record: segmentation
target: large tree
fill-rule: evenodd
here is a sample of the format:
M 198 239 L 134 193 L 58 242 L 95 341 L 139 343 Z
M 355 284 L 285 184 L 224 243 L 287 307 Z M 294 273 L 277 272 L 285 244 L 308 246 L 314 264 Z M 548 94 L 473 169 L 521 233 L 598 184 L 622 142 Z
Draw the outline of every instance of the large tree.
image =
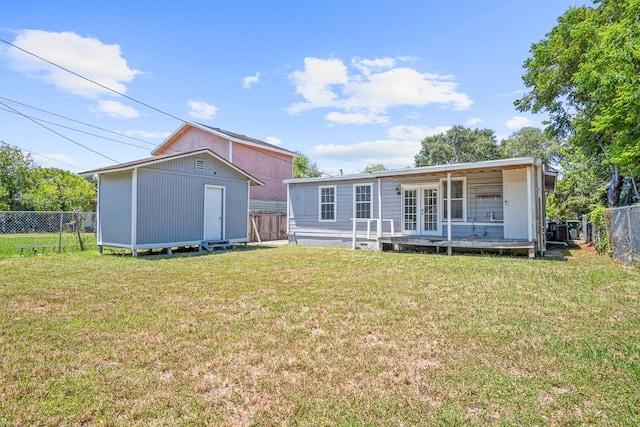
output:
M 487 160 L 491 160 L 499 158 L 498 148 L 496 142 L 496 138 L 493 130 L 487 129 L 471 129 L 459 125 L 451 128 L 445 133 L 427 137 L 422 141 L 422 145 L 420 151 L 415 157 L 415 167 Z
M 4 143 L 0 143 L 0 210 L 24 210 L 30 208 L 23 198 L 23 195 L 33 187 L 34 183 L 33 171 L 37 167 L 29 155 L 16 148 Z
M 502 140 L 499 147 L 500 156 L 504 158 L 525 157 L 533 157 L 542 161 L 546 167 L 552 167 L 558 163 L 560 144 L 556 138 L 546 136 L 542 130 L 534 127 L 525 127 L 511 134 L 507 139 Z
M 42 211 L 91 211 L 96 197 L 96 184 L 90 180 L 64 170 L 53 168 L 37 168 L 34 174 L 36 185 L 29 191 L 24 194 L 24 198 L 35 210 Z
M 322 171 L 320 171 L 317 164 L 309 159 L 308 156 L 298 152 L 298 157 L 294 157 L 293 162 L 293 178 L 310 178 L 319 177 L 322 175 Z
M 640 89 L 640 0 L 603 0 L 594 2 L 594 7 L 572 7 L 558 19 L 558 24 L 539 42 L 532 45 L 530 58 L 525 61 L 524 84 L 532 90 L 515 103 L 520 111 L 547 112 L 550 118 L 548 130 L 555 136 L 568 139 L 571 143 L 589 156 L 602 158 L 608 170 L 607 202 L 609 206 L 618 206 L 625 173 L 634 184 L 640 171 Z

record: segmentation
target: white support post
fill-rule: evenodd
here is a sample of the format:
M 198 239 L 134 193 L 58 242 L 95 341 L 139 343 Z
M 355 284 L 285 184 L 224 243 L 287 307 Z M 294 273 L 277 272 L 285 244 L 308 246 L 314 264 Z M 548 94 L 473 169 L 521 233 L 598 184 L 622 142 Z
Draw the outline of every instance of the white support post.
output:
M 383 234 L 382 229 L 383 225 L 382 220 L 383 216 L 382 199 L 382 183 L 381 178 L 378 178 L 377 183 L 378 181 L 378 212 L 377 233 L 377 237 L 381 237 Z
M 452 176 L 450 172 L 447 175 L 447 240 L 450 241 L 452 240 L 452 222 L 451 201 L 452 190 L 451 187 L 451 178 Z
M 356 246 L 356 218 L 352 218 L 353 223 L 352 238 L 352 249 L 355 250 Z
M 132 171 L 132 191 L 131 198 L 132 196 L 131 204 L 132 202 L 131 217 L 131 240 L 132 256 L 137 256 L 137 203 L 138 175 L 137 177 L 138 171 L 136 167 Z
M 532 232 L 533 228 L 533 222 L 532 201 L 533 197 L 532 192 L 532 181 L 531 174 L 532 168 L 527 166 L 527 214 L 528 236 L 528 240 L 529 242 L 533 241 L 533 236 Z

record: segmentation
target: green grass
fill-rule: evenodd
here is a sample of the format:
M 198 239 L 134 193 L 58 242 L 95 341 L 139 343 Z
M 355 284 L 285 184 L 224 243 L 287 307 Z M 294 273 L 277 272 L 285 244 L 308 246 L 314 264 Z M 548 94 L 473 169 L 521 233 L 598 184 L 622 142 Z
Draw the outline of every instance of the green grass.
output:
M 492 425 L 638 425 L 640 417 L 640 274 L 577 248 L 567 262 L 503 257 L 385 253 L 328 248 L 258 246 L 245 250 L 205 256 L 143 257 L 100 256 L 94 251 L 0 259 L 0 425 L 30 425 Z
M 60 248 L 65 251 L 76 250 L 80 250 L 77 234 L 75 233 L 63 232 L 62 234 L 56 233 L 11 234 L 0 234 L 0 259 L 20 255 L 20 249 L 16 249 L 16 246 L 35 245 L 68 245 Z M 94 233 L 80 233 L 86 248 L 88 249 L 96 247 L 96 238 Z M 46 248 L 44 253 L 50 253 L 57 252 L 57 247 L 55 248 Z M 33 254 L 30 250 L 24 249 L 21 255 L 26 256 Z M 42 254 L 42 250 L 40 248 L 37 253 Z

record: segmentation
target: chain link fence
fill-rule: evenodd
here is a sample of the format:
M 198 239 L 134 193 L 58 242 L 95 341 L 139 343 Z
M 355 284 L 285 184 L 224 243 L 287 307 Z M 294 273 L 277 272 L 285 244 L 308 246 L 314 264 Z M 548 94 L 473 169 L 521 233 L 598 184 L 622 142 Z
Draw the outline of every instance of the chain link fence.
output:
M 31 250 L 34 254 L 38 251 L 45 252 L 47 248 L 59 251 L 66 247 L 77 247 L 83 250 L 86 243 L 95 244 L 95 234 L 97 227 L 97 220 L 95 212 L 66 212 L 8 211 L 0 211 L 0 252 L 9 252 L 8 246 L 13 250 L 19 250 L 19 254 L 27 253 Z
M 608 231 L 610 235 L 611 245 L 614 258 L 628 265 L 640 265 L 640 205 L 631 206 L 609 209 L 610 217 L 610 223 L 608 220 L 606 225 L 611 228 Z

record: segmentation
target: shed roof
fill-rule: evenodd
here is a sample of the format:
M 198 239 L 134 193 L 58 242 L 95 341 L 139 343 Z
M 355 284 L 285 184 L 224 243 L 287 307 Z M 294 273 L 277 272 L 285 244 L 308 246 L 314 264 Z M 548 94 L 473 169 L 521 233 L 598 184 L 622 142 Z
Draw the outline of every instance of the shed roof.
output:
M 320 182 L 327 182 L 358 179 L 383 178 L 405 176 L 432 175 L 453 172 L 469 172 L 512 169 L 529 166 L 540 166 L 541 162 L 531 157 L 504 159 L 474 162 L 441 165 L 380 171 L 364 174 L 357 174 L 312 178 L 301 178 L 284 180 L 284 184 Z
M 144 166 L 166 162 L 168 161 L 200 154 L 204 155 L 208 155 L 246 177 L 250 182 L 254 186 L 264 185 L 264 183 L 214 152 L 209 148 L 200 148 L 200 149 L 184 152 L 155 156 L 138 160 L 123 163 L 91 170 L 80 172 L 79 175 L 92 175 L 97 174 L 112 173 L 130 170 Z
M 153 155 L 167 149 L 189 126 L 240 144 L 257 147 L 282 154 L 288 155 L 292 157 L 299 157 L 299 154 L 274 145 L 261 140 L 232 132 L 223 129 L 210 126 L 195 122 L 185 122 L 164 141 L 150 153 Z

